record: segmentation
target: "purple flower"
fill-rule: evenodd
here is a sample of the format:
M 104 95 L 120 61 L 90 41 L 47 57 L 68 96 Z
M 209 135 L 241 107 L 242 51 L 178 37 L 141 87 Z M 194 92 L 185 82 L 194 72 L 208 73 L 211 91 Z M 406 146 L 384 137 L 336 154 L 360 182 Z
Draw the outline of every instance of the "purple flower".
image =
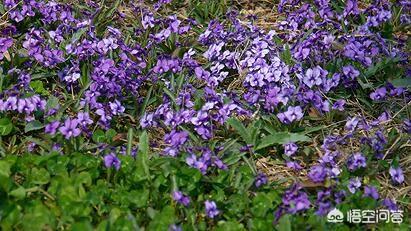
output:
M 77 116 L 77 120 L 80 125 L 84 126 L 84 127 L 93 123 L 93 122 L 90 118 L 89 114 L 86 112 L 79 112 Z
M 354 131 L 358 124 L 359 120 L 357 117 L 353 117 L 353 118 L 347 120 L 345 127 L 346 130 L 351 132 Z
M 320 165 L 315 165 L 311 167 L 309 173 L 308 172 L 308 177 L 314 182 L 322 182 L 326 179 L 327 175 L 327 170 L 324 166 Z
M 184 195 L 181 191 L 174 191 L 172 194 L 173 199 L 178 203 L 179 203 L 187 207 L 190 203 L 190 199 L 189 197 Z
M 115 102 L 111 102 L 110 101 L 109 106 L 113 115 L 117 115 L 122 114 L 125 110 L 125 109 L 118 100 L 113 101 Z
M 332 109 L 342 111 L 344 111 L 344 106 L 346 102 L 344 99 L 340 99 L 338 100 L 333 104 Z
M 216 203 L 213 201 L 206 200 L 205 203 L 205 208 L 206 214 L 208 217 L 213 218 L 217 216 L 220 212 L 217 208 Z
M 389 172 L 393 181 L 396 183 L 400 184 L 404 182 L 404 177 L 402 169 L 400 167 L 394 168 L 392 165 L 389 170 Z
M 291 142 L 288 143 L 283 145 L 284 149 L 284 151 L 285 155 L 290 156 L 294 154 L 298 149 L 298 147 L 295 143 Z
M 395 201 L 389 198 L 385 198 L 382 202 L 383 207 L 384 206 L 391 211 L 397 211 L 398 209 L 398 207 Z
M 263 185 L 267 184 L 268 180 L 266 175 L 264 173 L 260 173 L 256 176 L 255 181 L 255 186 L 258 188 Z
M 377 89 L 372 93 L 370 94 L 370 98 L 375 101 L 381 100 L 385 97 L 387 93 L 387 89 L 384 87 L 382 87 Z
M 179 226 L 175 224 L 171 225 L 170 225 L 168 229 L 168 231 L 182 231 L 182 230 L 181 226 Z
M 356 190 L 360 188 L 362 184 L 361 183 L 360 178 L 356 177 L 349 180 L 348 188 L 350 192 L 354 194 L 356 191 Z
M 364 197 L 371 197 L 377 200 L 379 197 L 379 195 L 377 189 L 373 186 L 365 186 L 364 189 Z
M 287 167 L 292 169 L 295 170 L 300 170 L 304 168 L 297 162 L 295 161 L 287 161 L 286 163 Z
M 24 113 L 28 115 L 32 113 L 36 108 L 34 104 L 33 104 L 29 98 L 25 98 L 27 99 L 20 99 L 18 100 L 18 104 L 17 109 L 19 113 Z
M 105 156 L 104 157 L 104 163 L 107 168 L 109 168 L 113 167 L 117 170 L 119 170 L 121 165 L 121 162 L 114 153 L 111 153 Z
M 313 69 L 308 69 L 306 72 L 304 77 L 303 78 L 303 82 L 310 88 L 311 88 L 315 85 L 321 85 L 322 83 L 322 78 L 324 70 L 322 68 L 318 67 L 314 67 Z M 326 76 L 326 73 L 325 74 Z
M 164 138 L 167 143 L 172 145 L 174 147 L 178 147 L 184 144 L 188 139 L 188 132 L 184 131 L 179 132 L 174 130 L 170 132 L 172 133 L 166 134 Z
M 276 213 L 276 219 L 278 219 L 284 211 L 285 212 L 292 214 L 309 209 L 311 204 L 306 193 L 301 190 L 302 188 L 299 184 L 294 184 L 287 190 L 285 192 L 282 199 L 282 203 Z
M 8 49 L 8 48 L 12 46 L 13 42 L 14 41 L 10 38 L 0 38 L 0 60 L 2 60 L 4 56 L 4 54 Z
M 78 137 L 76 136 L 80 135 L 81 131 L 77 126 L 78 126 L 78 121 L 75 119 L 67 119 L 64 123 L 64 125 L 59 128 L 59 131 L 64 135 L 66 139 L 68 139 L 72 137 Z
M 358 153 L 351 155 L 347 161 L 347 166 L 350 171 L 353 171 L 358 169 L 362 167 L 366 167 L 366 159 L 363 155 L 363 154 L 358 152 Z
M 411 134 L 411 120 L 409 119 L 404 120 L 404 124 L 403 122 L 404 129 L 407 133 Z
M 29 152 L 33 152 L 34 150 L 37 145 L 37 144 L 33 142 L 29 142 L 27 146 L 28 153 Z
M 343 72 L 344 76 L 351 80 L 353 80 L 359 76 L 360 74 L 361 73 L 352 66 L 350 65 L 347 66 L 344 66 L 343 68 Z
M 64 78 L 65 81 L 69 83 L 73 83 L 77 81 L 80 77 L 80 73 L 73 73 L 69 75 L 66 75 Z
M 297 107 L 289 106 L 286 112 L 277 114 L 278 119 L 283 123 L 288 124 L 294 121 L 294 120 L 298 121 L 299 120 L 303 117 L 302 108 L 299 106 L 295 106 Z
M 57 132 L 58 126 L 59 128 L 60 122 L 58 121 L 54 121 L 50 123 L 45 126 L 45 133 L 47 133 L 51 135 L 53 135 Z

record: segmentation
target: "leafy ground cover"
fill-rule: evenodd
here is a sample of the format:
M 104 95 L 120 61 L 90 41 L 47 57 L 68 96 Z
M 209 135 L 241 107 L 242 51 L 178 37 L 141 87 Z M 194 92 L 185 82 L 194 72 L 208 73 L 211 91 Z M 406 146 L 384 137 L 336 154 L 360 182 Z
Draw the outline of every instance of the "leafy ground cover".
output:
M 220 0 L 206 1 L 195 0 L 125 1 L 82 1 L 4 0 L 0 5 L 0 225 L 2 230 L 307 230 L 406 230 L 410 228 L 411 152 L 411 95 L 410 42 L 409 37 L 411 4 L 407 1 L 300 1 L 294 0 L 245 2 Z M 328 223 L 327 214 L 336 207 L 345 214 L 351 209 L 403 211 L 403 223 Z

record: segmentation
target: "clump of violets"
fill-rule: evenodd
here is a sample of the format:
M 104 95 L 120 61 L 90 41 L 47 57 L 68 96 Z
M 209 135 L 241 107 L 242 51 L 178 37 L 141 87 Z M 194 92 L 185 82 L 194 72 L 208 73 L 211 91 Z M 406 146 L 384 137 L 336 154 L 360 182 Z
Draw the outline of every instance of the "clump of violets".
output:
M 190 166 L 198 169 L 202 174 L 206 174 L 209 169 L 209 168 L 214 166 L 218 168 L 219 169 L 226 170 L 227 166 L 215 155 L 213 155 L 212 151 L 207 148 L 198 148 L 201 152 L 201 156 L 199 158 L 196 154 L 192 153 L 186 158 L 186 163 Z
M 311 204 L 307 194 L 303 191 L 301 186 L 297 184 L 294 184 L 287 190 L 285 192 L 282 199 L 282 203 L 276 211 L 275 216 L 277 221 L 282 215 L 286 213 L 293 214 L 307 210 L 310 208 Z
M 15 126 L 23 126 L 33 121 L 42 123 L 53 150 L 64 153 L 66 145 L 62 142 L 75 138 L 85 143 L 94 141 L 90 137 L 94 129 L 115 129 L 120 135 L 130 127 L 129 121 L 151 132 L 162 131 L 160 141 L 151 143 L 161 154 L 184 161 L 187 165 L 200 171 L 204 177 L 214 177 L 221 170 L 229 170 L 230 153 L 222 146 L 228 118 L 244 116 L 252 120 L 278 119 L 277 128 L 294 134 L 311 125 L 311 119 L 332 119 L 332 125 L 326 124 L 325 133 L 330 127 L 330 134 L 324 136 L 319 157 L 314 157 L 315 164 L 295 157 L 300 148 L 293 142 L 283 144 L 286 166 L 296 171 L 307 170 L 309 179 L 315 183 L 331 183 L 330 187 L 316 191 L 312 204 L 302 186 L 294 184 L 284 193 L 281 204 L 275 214 L 276 220 L 286 213 L 295 214 L 315 208 L 315 215 L 323 216 L 346 198 L 345 190 L 337 191 L 340 186 L 347 187 L 350 194 L 357 194 L 363 189 L 363 196 L 379 199 L 377 187 L 364 185 L 366 172 L 357 170 L 372 166 L 374 159 L 391 158 L 384 155 L 390 137 L 383 125 L 403 116 L 393 112 L 386 101 L 396 97 L 408 103 L 411 91 L 405 87 L 396 87 L 390 82 L 381 83 L 379 72 L 367 77 L 372 67 L 385 68 L 381 63 L 388 59 L 396 69 L 408 64 L 409 56 L 405 40 L 396 34 L 388 39 L 384 28 L 398 18 L 399 28 L 411 23 L 411 5 L 406 1 L 391 2 L 379 0 L 362 8 L 357 0 L 339 1 L 336 6 L 333 1 L 315 1 L 281 0 L 277 8 L 285 18 L 274 23 L 272 30 L 268 31 L 242 19 L 238 11 L 229 11 L 221 22 L 217 17 L 205 25 L 197 26 L 198 22 L 175 15 L 163 16 L 162 11 L 171 0 L 158 0 L 151 9 L 138 3 L 121 3 L 132 9 L 137 19 L 131 28 L 125 29 L 112 22 L 102 27 L 95 25 L 95 15 L 101 10 L 97 3 L 88 0 L 87 6 L 80 10 L 68 4 L 41 0 L 4 0 L 4 17 L 11 20 L 4 25 L 0 25 L 0 73 L 2 80 L 0 106 L 1 117 L 11 118 Z M 139 150 L 125 145 L 99 143 L 96 150 L 105 154 L 103 160 L 105 167 L 119 170 L 122 165 L 117 153 L 124 156 L 128 150 L 134 158 Z M 387 111 L 371 121 L 363 115 L 353 115 L 349 109 L 354 108 L 353 98 L 359 90 L 369 97 L 371 106 L 379 105 Z M 354 140 L 360 142 L 366 155 L 359 152 L 351 154 L 344 163 L 340 149 Z M 388 171 L 394 185 L 403 186 L 405 172 L 398 166 L 391 166 Z M 205 215 L 213 219 L 222 213 L 214 201 L 206 200 Z M 179 191 L 174 191 L 171 196 L 175 202 L 187 207 L 191 202 L 190 197 Z M 268 183 L 267 175 L 258 172 L 254 180 L 255 191 Z M 399 206 L 392 200 L 387 198 L 379 202 L 391 210 L 397 210 Z M 411 120 L 402 118 L 401 132 L 411 133 Z M 341 182 L 339 178 L 345 162 L 349 172 L 348 182 Z M 248 144 L 239 150 L 247 155 L 255 151 L 252 144 Z M 342 134 L 334 134 L 334 126 L 346 121 Z M 117 9 L 112 18 L 123 20 L 127 16 Z M 30 142 L 27 147 L 30 152 L 43 148 Z M 79 99 L 80 103 L 63 105 L 68 98 Z M 58 78 L 37 78 L 45 72 Z M 169 225 L 169 230 L 182 230 L 178 224 Z M 394 11 L 393 5 L 401 8 L 399 12 Z M 35 26 L 30 23 L 32 19 L 36 21 Z M 406 70 L 407 79 L 411 72 Z

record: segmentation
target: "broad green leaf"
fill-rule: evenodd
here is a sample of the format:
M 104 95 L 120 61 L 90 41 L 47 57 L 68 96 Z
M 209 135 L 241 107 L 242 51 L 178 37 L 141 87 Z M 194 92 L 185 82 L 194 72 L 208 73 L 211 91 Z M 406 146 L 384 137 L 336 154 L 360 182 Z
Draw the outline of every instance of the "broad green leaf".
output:
M 42 129 L 45 126 L 42 123 L 36 120 L 34 121 L 32 121 L 26 124 L 25 129 L 25 133 L 36 130 Z
M 277 226 L 277 229 L 280 231 L 289 231 L 293 230 L 291 228 L 291 224 L 289 215 L 284 215 L 282 218 L 281 217 Z
M 236 130 L 238 134 L 242 137 L 247 144 L 252 144 L 252 139 L 250 135 L 250 130 L 249 132 L 246 128 L 238 119 L 234 118 L 229 118 L 227 121 L 228 124 Z
M 243 227 L 245 226 L 237 221 L 219 221 L 218 224 L 217 231 L 238 231 L 247 230 Z
M 19 187 L 16 189 L 13 190 L 8 194 L 18 199 L 22 199 L 25 198 L 26 194 L 26 192 L 24 188 L 20 186 L 21 187 Z
M 150 179 L 150 175 L 149 170 L 148 161 L 149 145 L 148 136 L 146 131 L 142 131 L 144 132 L 140 135 L 139 142 L 139 152 L 137 158 L 137 170 L 139 171 L 143 170 L 144 171 L 139 173 L 144 173 L 145 177 L 147 177 L 147 179 Z
M 153 219 L 150 223 L 147 230 L 162 230 L 165 228 L 163 227 L 168 227 L 175 222 L 175 212 L 173 207 L 168 205 L 169 206 L 162 207 L 164 208 L 160 212 L 155 215 Z
M 105 136 L 107 140 L 108 141 L 110 142 L 117 134 L 117 133 L 114 129 L 110 129 L 106 131 Z
M 105 132 L 99 129 L 95 131 L 92 136 L 93 141 L 97 143 L 101 143 L 105 141 L 106 137 Z
M 269 135 L 268 135 L 261 139 L 261 141 L 255 150 L 259 150 L 273 145 L 276 144 L 285 144 L 289 142 L 301 142 L 310 141 L 310 137 L 307 136 L 302 134 L 297 133 L 279 132 Z
M 30 82 L 30 87 L 33 88 L 33 89 L 36 93 L 45 95 L 49 95 L 49 92 L 46 90 L 45 89 L 43 85 L 43 82 L 39 80 L 34 81 Z
M 9 134 L 12 130 L 13 129 L 13 125 L 10 119 L 6 118 L 1 118 L 0 121 L 0 136 L 5 136 Z
M 11 170 L 10 172 L 11 164 L 9 162 L 2 160 L 0 160 L 0 176 L 2 176 L 6 178 L 7 178 L 10 176 Z
M 32 181 L 33 183 L 41 185 L 46 184 L 50 181 L 50 175 L 46 169 L 42 168 L 38 169 L 39 168 L 33 168 L 31 171 L 31 175 Z
M 128 130 L 127 137 L 127 147 L 126 152 L 127 156 L 130 156 L 131 154 L 132 145 L 133 137 L 133 128 L 129 128 Z
M 396 87 L 398 87 L 411 88 L 411 78 L 404 78 L 400 79 L 395 79 L 391 81 L 390 82 Z

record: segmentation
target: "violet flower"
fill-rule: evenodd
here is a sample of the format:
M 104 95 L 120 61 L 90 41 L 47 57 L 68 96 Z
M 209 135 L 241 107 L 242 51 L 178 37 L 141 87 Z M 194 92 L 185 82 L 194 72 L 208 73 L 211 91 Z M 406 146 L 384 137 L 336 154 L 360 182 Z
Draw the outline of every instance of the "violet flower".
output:
M 397 211 L 399 209 L 398 206 L 395 201 L 389 198 L 385 198 L 382 202 L 383 207 L 384 206 L 391 211 Z
M 217 216 L 220 212 L 217 208 L 216 203 L 213 201 L 206 200 L 205 203 L 205 208 L 206 214 L 209 218 L 213 218 Z
M 302 109 L 300 106 L 295 106 L 297 107 L 289 106 L 286 112 L 277 114 L 278 119 L 283 123 L 288 124 L 296 120 L 296 121 L 300 120 L 303 116 Z
M 60 126 L 60 122 L 58 121 L 54 121 L 50 123 L 45 126 L 45 133 L 47 133 L 51 135 L 54 135 L 57 131 L 58 127 Z
M 359 153 L 355 153 L 350 156 L 347 161 L 347 166 L 350 171 L 353 171 L 358 169 L 362 167 L 366 167 L 366 158 L 362 155 L 364 154 L 357 152 Z
M 255 183 L 254 183 L 257 188 L 258 188 L 263 185 L 267 184 L 268 180 L 266 175 L 264 173 L 260 173 L 256 176 L 255 181 Z
M 81 131 L 77 126 L 78 126 L 78 122 L 77 119 L 67 119 L 64 123 L 59 129 L 60 133 L 64 135 L 66 139 L 70 139 L 72 137 L 76 137 L 80 135 Z
M 394 168 L 396 167 L 391 166 L 389 170 L 390 176 L 391 174 L 391 179 L 396 183 L 400 184 L 404 182 L 404 177 L 402 169 L 400 167 Z
M 181 191 L 174 191 L 172 194 L 173 199 L 178 203 L 184 205 L 186 208 L 190 203 L 190 198 L 182 193 Z
M 376 187 L 372 186 L 365 186 L 364 189 L 364 197 L 371 197 L 377 200 L 379 197 L 378 191 L 377 191 Z
M 361 183 L 360 178 L 356 177 L 349 180 L 348 188 L 349 190 L 353 195 L 356 191 L 356 190 L 360 188 L 362 184 Z
M 370 98 L 375 101 L 381 100 L 385 97 L 387 93 L 387 89 L 384 87 L 382 87 L 377 89 L 372 93 L 370 94 Z
M 284 149 L 284 151 L 285 155 L 290 156 L 294 154 L 298 149 L 298 147 L 295 143 L 291 142 L 288 143 L 283 145 Z
M 117 170 L 119 170 L 121 165 L 121 162 L 114 153 L 111 153 L 105 156 L 104 157 L 104 161 L 105 167 L 109 168 L 113 167 Z

